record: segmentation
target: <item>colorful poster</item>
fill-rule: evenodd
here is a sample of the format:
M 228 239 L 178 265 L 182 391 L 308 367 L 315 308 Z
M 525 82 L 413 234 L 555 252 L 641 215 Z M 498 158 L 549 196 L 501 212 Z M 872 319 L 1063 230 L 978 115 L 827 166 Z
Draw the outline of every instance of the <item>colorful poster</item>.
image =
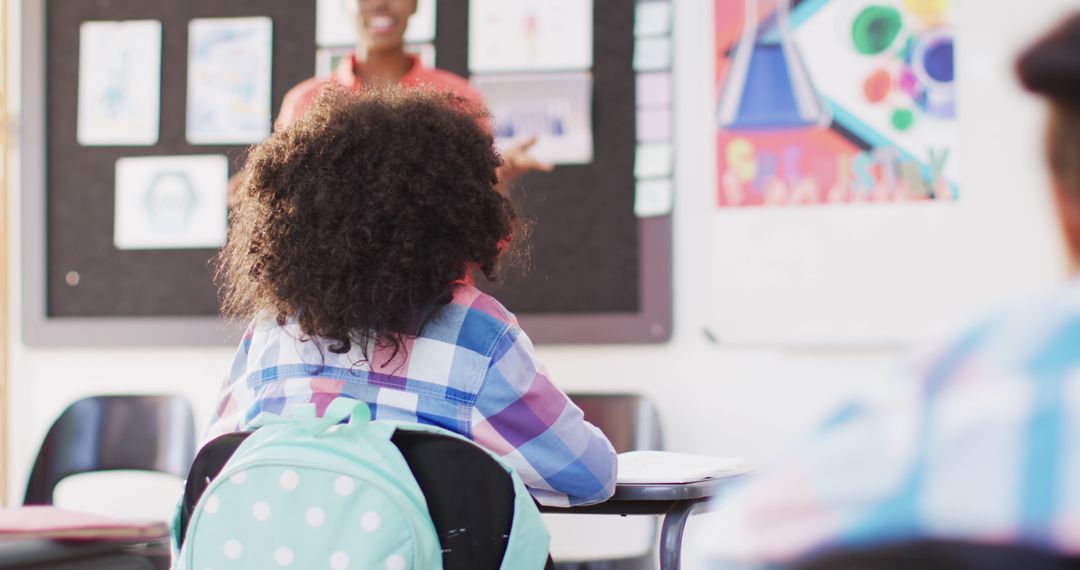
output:
M 957 198 L 957 137 L 952 0 L 716 0 L 717 106 L 719 185 L 716 204 L 721 207 L 836 203 L 953 200 Z
M 187 105 L 187 139 L 190 144 L 247 144 L 260 142 L 271 133 L 271 88 L 272 20 L 266 17 L 196 19 L 189 22 L 189 45 Z
M 161 21 L 84 22 L 80 28 L 77 137 L 79 144 L 89 146 L 116 146 L 155 145 L 159 137 L 161 49 L 162 28 Z
M 593 0 L 472 0 L 469 4 L 469 70 L 474 73 L 536 71 L 584 71 L 592 68 L 593 54 Z
M 116 172 L 114 246 L 121 250 L 160 249 L 218 248 L 226 241 L 227 211 L 228 161 L 224 155 L 120 158 L 116 163 Z
M 575 73 L 472 76 L 472 83 L 483 95 L 493 117 L 496 144 L 502 150 L 537 136 L 537 142 L 529 152 L 537 159 L 554 164 L 587 164 L 593 160 L 593 143 L 591 114 L 592 76 L 586 72 Z

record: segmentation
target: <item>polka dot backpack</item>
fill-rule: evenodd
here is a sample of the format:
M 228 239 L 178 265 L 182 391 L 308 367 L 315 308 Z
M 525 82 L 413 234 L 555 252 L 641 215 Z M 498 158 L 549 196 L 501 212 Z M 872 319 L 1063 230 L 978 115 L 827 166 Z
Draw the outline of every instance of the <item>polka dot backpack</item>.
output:
M 218 570 L 287 568 L 343 570 L 348 569 L 423 570 L 443 568 L 441 547 L 423 495 L 404 458 L 390 439 L 397 428 L 457 435 L 431 426 L 371 420 L 367 404 L 342 397 L 330 403 L 323 417 L 317 417 L 313 405 L 302 405 L 287 418 L 265 414 L 256 419 L 257 428 L 235 451 L 218 476 L 212 480 L 190 514 L 183 543 L 174 559 L 173 569 Z M 510 468 L 517 496 L 513 525 L 502 568 L 542 568 L 547 558 L 548 534 L 531 499 L 517 475 Z

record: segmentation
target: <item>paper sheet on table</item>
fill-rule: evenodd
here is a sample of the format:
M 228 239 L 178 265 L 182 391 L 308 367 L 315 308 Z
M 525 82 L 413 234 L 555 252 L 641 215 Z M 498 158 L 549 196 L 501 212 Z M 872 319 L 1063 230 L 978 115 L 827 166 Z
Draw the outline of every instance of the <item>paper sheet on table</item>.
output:
M 118 146 L 155 145 L 159 137 L 162 26 L 160 21 L 141 20 L 110 22 L 83 22 L 80 27 L 77 133 L 79 144 L 89 146 Z
M 634 32 L 636 37 L 668 35 L 671 29 L 671 3 L 665 0 L 638 2 L 636 6 Z
M 591 114 L 592 74 L 581 73 L 473 76 L 472 83 L 483 95 L 493 118 L 496 144 L 502 151 L 534 136 L 538 137 L 537 143 L 530 150 L 530 154 L 540 160 L 556 164 L 587 164 L 593 160 L 593 144 Z
M 271 132 L 271 88 L 272 20 L 266 17 L 240 18 L 195 19 L 189 22 L 187 97 L 187 139 L 190 144 L 248 144 L 263 141 Z
M 25 540 L 35 538 L 43 538 L 67 540 L 123 540 L 160 538 L 168 535 L 168 526 L 165 522 L 130 520 L 61 509 L 54 506 L 36 505 L 0 509 L 0 540 L 9 539 Z
M 474 73 L 527 71 L 588 70 L 593 66 L 593 0 L 472 0 L 469 7 L 469 70 Z
M 316 0 L 316 44 L 321 47 L 355 46 L 357 40 L 356 29 L 357 13 L 356 8 L 358 0 Z M 417 11 L 409 19 L 404 39 L 406 43 L 430 43 L 436 38 L 436 0 L 417 0 Z
M 671 484 L 688 483 L 707 479 L 744 474 L 750 471 L 748 463 L 742 458 L 719 457 L 657 451 L 632 451 L 618 454 L 618 467 L 617 484 L 644 484 L 648 483 L 661 484 Z
M 645 143 L 637 146 L 635 160 L 635 178 L 661 178 L 670 176 L 673 169 L 673 151 L 671 143 Z
M 175 249 L 216 248 L 224 245 L 226 237 L 227 209 L 228 161 L 224 155 L 196 155 L 186 156 L 122 158 L 116 162 L 116 183 L 114 245 L 121 250 L 144 249 Z
M 653 217 L 671 214 L 673 203 L 673 181 L 669 179 L 647 179 L 637 181 L 636 186 L 634 207 L 635 215 L 640 218 Z

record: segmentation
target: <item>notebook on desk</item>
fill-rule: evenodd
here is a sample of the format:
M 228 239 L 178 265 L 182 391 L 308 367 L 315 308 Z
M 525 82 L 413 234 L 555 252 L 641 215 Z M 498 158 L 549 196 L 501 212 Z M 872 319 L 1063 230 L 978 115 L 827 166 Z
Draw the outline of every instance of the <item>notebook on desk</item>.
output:
M 145 540 L 168 536 L 168 525 L 161 521 L 136 521 L 65 510 L 52 506 L 25 506 L 0 510 L 0 541 L 11 540 L 46 539 L 82 541 Z
M 619 454 L 617 484 L 681 484 L 710 479 L 744 474 L 750 471 L 748 463 L 742 458 L 719 457 L 657 451 L 632 451 Z

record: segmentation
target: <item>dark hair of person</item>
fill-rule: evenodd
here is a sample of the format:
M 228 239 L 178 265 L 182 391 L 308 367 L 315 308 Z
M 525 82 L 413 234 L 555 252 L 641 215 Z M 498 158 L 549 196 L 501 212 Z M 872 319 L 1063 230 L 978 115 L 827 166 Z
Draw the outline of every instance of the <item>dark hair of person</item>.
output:
M 228 241 L 218 257 L 217 276 L 223 294 L 223 313 L 231 317 L 273 316 L 280 325 L 295 317 L 304 336 L 327 339 L 330 352 L 346 353 L 357 343 L 366 359 L 374 343 L 388 343 L 400 350 L 402 335 L 413 335 L 442 307 L 451 301 L 453 284 L 474 267 L 490 280 L 495 280 L 501 244 L 512 235 L 517 216 L 511 202 L 495 188 L 500 160 L 489 133 L 480 125 L 489 119 L 483 110 L 455 95 L 425 90 L 388 87 L 356 93 L 339 88 L 327 88 L 302 119 L 253 148 L 240 175 L 238 205 L 231 214 Z
M 1052 172 L 1064 191 L 1080 206 L 1080 12 L 1068 18 L 1023 52 L 1017 63 L 1017 71 L 1023 85 L 1030 91 L 1046 98 L 1050 103 L 1051 109 L 1047 131 L 1047 154 Z

